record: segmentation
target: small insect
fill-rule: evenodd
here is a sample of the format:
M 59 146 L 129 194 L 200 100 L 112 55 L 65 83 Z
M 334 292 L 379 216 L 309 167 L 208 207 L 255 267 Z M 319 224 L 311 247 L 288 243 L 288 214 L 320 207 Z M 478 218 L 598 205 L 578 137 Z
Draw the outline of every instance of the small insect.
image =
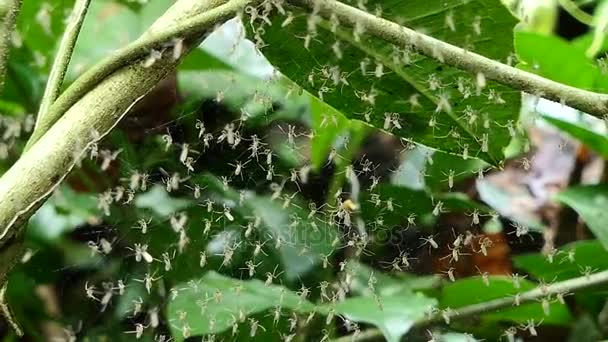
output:
M 541 325 L 542 323 L 542 319 L 540 322 L 536 323 L 535 323 L 533 319 L 528 319 L 530 320 L 527 320 L 526 324 L 523 324 L 520 326 L 522 330 L 528 330 L 529 334 L 532 336 L 538 336 L 537 330 L 535 329 L 536 327 Z
M 295 18 L 292 12 L 290 10 L 288 13 L 287 11 L 287 16 L 282 23 L 281 26 L 283 28 L 291 24 Z
M 184 40 L 180 38 L 174 38 L 172 42 L 173 42 L 173 58 L 174 60 L 178 60 L 181 56 L 184 49 Z
M 143 336 L 144 330 L 147 327 L 140 323 L 136 323 L 135 326 L 135 330 L 131 331 L 127 331 L 126 333 L 130 333 L 135 334 L 136 339 L 140 339 Z
M 409 213 L 407 217 L 407 225 L 406 229 L 410 227 L 411 226 L 415 226 L 416 224 L 415 219 L 416 221 L 416 214 L 414 213 Z
M 265 331 L 267 330 L 262 326 L 260 325 L 258 321 L 253 318 L 248 318 L 248 319 L 250 323 L 250 337 L 255 337 L 257 333 L 257 329 L 260 328 Z
M 143 64 L 144 68 L 148 68 L 152 66 L 158 60 L 162 58 L 162 52 L 154 49 L 151 49 L 150 53 L 145 60 Z
M 198 131 L 198 138 L 200 139 L 204 135 L 206 130 L 205 126 L 203 122 L 199 120 L 197 120 L 195 126 L 195 127 Z
M 381 62 L 377 61 L 376 63 L 376 67 L 374 72 L 374 76 L 377 78 L 381 78 L 385 73 L 384 72 L 384 66 Z
M 104 283 L 103 286 L 105 291 L 103 296 L 100 301 L 101 306 L 102 304 L 101 312 L 104 312 L 109 304 L 114 294 L 113 289 L 114 291 L 113 285 L 111 282 L 109 283 Z
M 432 235 L 430 235 L 426 238 L 420 238 L 423 242 L 421 246 L 419 247 L 421 247 L 428 244 L 429 246 L 429 252 L 431 249 L 438 249 L 439 247 L 438 243 L 434 240 L 434 236 Z
M 513 305 L 516 306 L 520 306 L 521 302 L 521 295 L 520 293 L 516 293 L 513 297 L 514 302 Z
M 541 306 L 545 315 L 548 316 L 550 315 L 550 303 L 549 298 L 545 298 L 547 297 L 541 299 Z
M 283 272 L 283 271 L 277 274 L 276 273 L 278 266 L 278 264 L 273 271 L 271 274 L 271 272 L 267 272 L 266 275 L 265 286 L 267 287 L 271 285 L 272 285 L 273 281 L 279 277 Z
M 252 260 L 248 260 L 245 264 L 247 266 L 246 268 L 248 271 L 249 277 L 253 277 L 255 275 L 256 269 L 260 264 L 261 266 L 261 262 L 257 264 L 255 264 Z
M 143 302 L 143 300 L 140 296 L 137 300 L 133 300 L 133 317 L 137 316 L 142 310 Z
M 388 211 L 393 212 L 394 210 L 393 202 L 393 198 L 390 198 L 386 200 L 386 204 L 387 208 Z
M 343 55 L 342 50 L 341 50 L 339 41 L 336 41 L 331 47 L 333 52 L 337 59 L 342 59 Z
M 280 319 L 281 315 L 281 307 L 276 305 L 272 311 L 273 315 L 273 323 L 275 327 L 278 323 Z
M 442 201 L 438 201 L 433 209 L 432 214 L 435 216 L 439 216 L 443 211 L 444 213 L 443 207 L 443 203 Z
M 489 276 L 488 272 L 482 272 L 480 268 L 477 265 L 476 267 L 485 285 L 488 286 L 490 285 L 489 280 Z
M 104 238 L 101 238 L 99 244 L 102 252 L 107 255 L 110 254 L 113 248 L 112 249 L 112 244 L 115 240 L 116 238 L 111 242 Z
M 443 272 L 447 274 L 448 278 L 451 282 L 455 282 L 455 278 L 454 271 L 455 269 L 452 267 L 450 267 L 447 271 Z
M 471 23 L 474 32 L 477 36 L 481 35 L 481 17 L 476 15 L 472 23 L 472 25 Z
M 485 75 L 483 73 L 479 72 L 478 72 L 476 76 L 476 92 L 477 96 L 480 96 L 481 95 L 481 91 L 485 88 L 487 84 Z
M 151 290 L 153 286 L 153 282 L 162 278 L 160 276 L 156 278 L 155 279 L 154 274 L 150 274 L 149 272 L 144 275 L 144 279 L 134 279 L 135 281 L 142 282 L 148 293 L 149 295 L 151 292 Z
M 487 237 L 483 237 L 479 243 L 480 250 L 481 252 L 484 256 L 488 256 L 488 251 L 487 249 L 492 246 L 493 243 L 492 240 Z
M 168 131 L 166 135 L 165 133 L 162 137 L 162 139 L 165 143 L 165 149 L 164 147 L 165 152 L 167 152 L 173 143 L 173 139 L 169 132 Z
M 152 263 L 154 259 L 151 255 L 147 252 L 148 246 L 147 244 L 142 244 L 136 243 L 134 244 L 135 258 L 137 262 L 139 262 L 143 259 L 144 260 L 148 263 Z
M 89 281 L 85 282 L 85 290 L 86 296 L 87 298 L 95 300 L 95 301 L 99 301 L 95 296 L 96 292 L 97 293 L 96 289 L 94 285 L 89 286 L 87 282 Z
M 126 287 L 123 280 L 121 279 L 119 279 L 117 283 L 117 285 L 114 289 L 118 291 L 118 294 L 122 296 L 124 294 Z
M 515 337 L 517 333 L 517 331 L 516 327 L 511 326 L 504 331 L 503 336 L 505 336 L 508 342 L 514 342 L 516 341 Z
M 239 161 L 238 161 L 234 164 L 230 164 L 229 162 L 229 165 L 234 167 L 235 168 L 234 173 L 235 176 L 240 176 L 242 180 L 243 178 L 242 174 L 243 168 L 243 167 L 249 163 L 249 161 L 243 163 Z
M 171 261 L 171 257 L 168 252 L 164 252 L 162 255 L 164 266 L 165 271 L 169 272 L 172 268 Z M 174 258 L 176 256 L 174 255 L 173 255 Z M 175 250 L 174 253 L 175 254 Z
M 185 143 L 181 145 L 183 146 L 182 147 L 179 158 L 180 162 L 183 164 L 185 163 L 188 156 L 189 150 L 189 144 Z
M 231 213 L 231 211 L 230 207 L 226 204 L 222 205 L 224 206 L 223 213 L 226 218 L 230 221 L 234 221 L 234 217 Z

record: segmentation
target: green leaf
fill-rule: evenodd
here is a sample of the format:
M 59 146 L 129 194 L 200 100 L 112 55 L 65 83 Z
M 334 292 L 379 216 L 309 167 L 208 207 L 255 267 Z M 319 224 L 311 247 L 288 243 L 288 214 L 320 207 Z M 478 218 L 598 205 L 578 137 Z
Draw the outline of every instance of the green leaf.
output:
M 261 37 L 266 45 L 262 51 L 279 71 L 313 94 L 350 118 L 363 121 L 397 135 L 449 153 L 462 154 L 466 149 L 470 156 L 479 157 L 495 165 L 504 157 L 502 151 L 510 139 L 507 128 L 508 124 L 517 120 L 519 108 L 519 94 L 490 81 L 477 97 L 475 76 L 441 64 L 408 50 L 398 49 L 373 37 L 363 35 L 358 42 L 348 29 L 337 28 L 332 33 L 332 22 L 317 18 L 317 33 L 313 38 L 306 29 L 309 16 L 294 8 L 290 8 L 295 18 L 289 25 L 281 27 L 285 17 L 276 16 L 272 26 L 264 27 L 265 32 Z M 410 1 L 395 0 L 391 1 L 367 1 L 366 8 L 383 7 L 383 16 L 431 33 L 434 37 L 462 46 L 495 59 L 506 59 L 512 48 L 512 40 L 509 34 L 515 22 L 498 2 L 488 0 L 466 1 L 449 4 L 443 1 Z M 475 31 L 472 19 L 478 20 L 483 33 L 478 35 Z M 454 32 L 446 26 L 446 15 L 454 20 Z M 440 104 L 440 98 L 448 99 L 450 109 Z M 398 124 L 391 123 L 386 117 L 397 119 Z M 308 50 L 303 44 L 310 39 Z
M 78 193 L 68 187 L 61 187 L 36 213 L 29 222 L 28 235 L 34 237 L 52 241 L 56 239 L 65 233 L 73 230 L 77 227 L 100 215 L 101 214 L 97 208 L 97 202 L 94 194 L 84 193 Z
M 352 292 L 364 296 L 371 296 L 376 293 L 382 296 L 387 296 L 406 291 L 422 290 L 434 288 L 440 284 L 441 280 L 440 276 L 422 276 L 404 273 L 399 273 L 393 276 L 379 271 L 359 262 L 349 261 L 346 267 L 348 274 L 352 275 L 352 280 L 350 284 L 350 288 Z M 369 283 L 372 279 L 375 284 L 374 288 L 375 292 L 370 288 Z
M 130 43 L 136 39 L 171 5 L 171 1 L 150 1 L 137 12 L 125 5 L 112 1 L 104 1 L 92 1 L 80 33 L 68 71 L 67 79 L 72 80 L 88 68 L 116 50 Z
M 180 198 L 174 198 L 170 197 L 163 187 L 159 185 L 156 185 L 146 192 L 136 196 L 135 201 L 135 206 L 139 208 L 148 209 L 161 217 L 165 217 L 188 207 L 192 204 L 191 201 Z
M 330 256 L 334 250 L 332 244 L 338 233 L 335 226 L 330 226 L 328 222 L 332 222 L 330 218 L 323 217 L 319 214 L 308 217 L 310 212 L 306 209 L 307 205 L 302 203 L 296 204 L 299 198 L 291 198 L 291 204 L 285 207 L 284 197 L 280 200 L 275 200 L 267 196 L 260 196 L 248 191 L 243 192 L 243 196 L 234 190 L 223 185 L 218 179 L 211 175 L 203 175 L 197 183 L 207 185 L 209 190 L 221 195 L 223 203 L 245 218 L 259 218 L 261 224 L 260 227 L 270 238 L 269 244 L 279 245 L 278 251 L 288 280 L 294 280 L 311 269 L 321 261 L 324 256 Z
M 189 336 L 219 333 L 231 327 L 235 321 L 249 325 L 238 319 L 244 315 L 246 317 L 273 308 L 287 309 L 297 312 L 308 312 L 316 310 L 316 306 L 282 286 L 272 285 L 266 286 L 261 280 L 254 280 L 244 281 L 224 276 L 210 270 L 200 279 L 177 285 L 173 289 L 178 292 L 175 298 L 168 304 L 167 313 L 174 339 L 180 341 Z
M 519 31 L 515 33 L 515 50 L 522 63 L 517 66 L 524 70 L 535 73 L 549 79 L 576 87 L 586 89 L 592 89 L 594 85 L 595 80 L 598 75 L 598 71 L 591 62 L 585 55 L 584 50 L 581 50 L 559 37 Z M 566 59 L 569 63 L 563 63 Z
M 445 212 L 472 212 L 476 210 L 480 212 L 488 212 L 491 210 L 483 205 L 470 200 L 465 194 L 459 193 L 447 193 L 431 194 L 425 191 L 419 190 L 414 190 L 404 187 L 386 184 L 382 184 L 372 193 L 366 192 L 361 201 L 361 213 L 367 222 L 378 222 L 379 218 L 383 222 L 377 229 L 383 229 L 400 225 L 407 225 L 407 219 L 411 214 L 418 218 L 424 215 L 431 214 L 435 216 Z
M 197 100 L 222 98 L 221 103 L 236 113 L 240 113 L 242 119 L 249 125 L 267 125 L 271 122 L 278 120 L 298 120 L 306 122 L 309 114 L 308 98 L 304 96 L 287 96 L 287 88 L 280 84 L 266 82 L 254 77 L 236 71 L 210 68 L 205 67 L 207 60 L 211 60 L 211 66 L 217 65 L 216 59 L 208 55 L 204 57 L 199 54 L 197 64 L 201 66 L 196 70 L 186 70 L 179 73 L 178 82 L 180 90 L 188 96 Z M 188 68 L 192 68 L 194 63 L 190 62 Z M 278 106 L 280 110 L 274 110 Z
M 427 297 L 421 294 L 408 291 L 403 291 L 396 294 L 386 296 L 370 297 L 357 297 L 349 298 L 335 305 L 335 310 L 348 319 L 353 321 L 373 324 L 381 330 L 388 342 L 398 342 L 402 336 L 410 330 L 416 320 L 422 319 L 437 303 L 435 299 Z
M 504 277 L 489 277 L 489 285 L 486 285 L 483 279 L 478 277 L 464 279 L 445 285 L 442 289 L 440 303 L 441 307 L 446 308 L 454 309 L 499 298 L 507 297 L 536 288 L 536 284 L 524 279 L 519 280 L 520 288 L 516 288 L 512 279 Z M 569 323 L 572 318 L 566 306 L 559 303 L 550 303 L 550 315 L 545 315 L 540 303 L 530 303 L 511 308 L 502 309 L 498 311 L 486 313 L 481 316 L 483 320 L 496 321 L 506 320 L 518 323 L 524 323 L 530 320 L 541 321 L 546 324 L 565 325 Z
M 474 175 L 480 170 L 489 167 L 486 163 L 479 159 L 475 158 L 468 158 L 465 160 L 460 156 L 453 155 L 440 151 L 436 151 L 424 146 L 417 146 L 410 150 L 406 150 L 404 157 L 398 169 L 392 176 L 391 183 L 397 185 L 404 186 L 415 190 L 428 189 L 434 192 L 442 190 L 449 190 L 451 176 L 453 184 L 457 184 L 458 182 Z
M 543 115 L 543 119 L 554 126 L 578 140 L 594 151 L 601 155 L 604 159 L 608 159 L 608 137 L 604 135 L 595 132 L 589 128 L 582 122 L 573 123 L 549 116 Z
M 44 1 L 27 0 L 23 2 L 17 21 L 17 29 L 20 40 L 25 48 L 33 52 L 38 57 L 35 57 L 37 66 L 41 67 L 41 71 L 48 71 L 52 63 L 57 44 L 64 30 L 67 16 L 70 12 L 74 4 L 74 0 L 58 0 L 50 2 Z
M 565 280 L 581 276 L 581 272 L 586 269 L 595 270 L 603 270 L 608 269 L 608 252 L 599 241 L 579 241 L 560 247 L 553 257 L 549 257 L 539 253 L 535 253 L 519 255 L 513 257 L 514 265 L 518 268 L 525 271 L 533 276 L 537 279 L 548 282 Z
M 327 160 L 327 156 L 330 150 L 335 147 L 334 145 L 337 139 L 341 136 L 346 136 L 352 126 L 351 121 L 339 111 L 306 91 L 303 93 L 309 96 L 313 123 L 312 128 L 315 133 L 312 140 L 311 153 L 311 161 L 313 169 L 319 171 L 323 165 Z
M 608 228 L 605 223 L 608 222 L 608 211 L 605 210 L 608 206 L 608 185 L 596 185 L 594 186 L 580 186 L 569 188 L 557 194 L 556 199 L 574 209 L 583 219 L 589 228 L 606 249 L 608 247 Z

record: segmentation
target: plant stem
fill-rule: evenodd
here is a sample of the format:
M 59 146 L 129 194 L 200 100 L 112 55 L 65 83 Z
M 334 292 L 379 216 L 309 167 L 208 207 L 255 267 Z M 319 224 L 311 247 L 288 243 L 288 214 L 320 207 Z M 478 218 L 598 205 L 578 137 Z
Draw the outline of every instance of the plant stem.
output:
M 45 201 L 90 148 L 95 144 L 119 122 L 126 113 L 162 79 L 177 66 L 182 57 L 199 44 L 202 39 L 200 35 L 183 37 L 191 40 L 184 47 L 184 53 L 177 59 L 170 53 L 166 53 L 147 68 L 142 62 L 118 70 L 95 86 L 72 106 L 56 124 L 52 126 L 32 148 L 22 155 L 0 179 L 0 284 L 18 261 L 23 250 L 23 239 L 27 220 Z M 151 36 L 157 32 L 165 32 L 165 28 L 187 20 L 197 13 L 204 13 L 205 21 L 200 20 L 201 30 L 204 26 L 207 30 L 222 22 L 229 16 L 228 9 L 235 11 L 239 9 L 235 4 L 243 4 L 244 0 L 234 1 L 230 7 L 216 7 L 218 0 L 179 0 L 146 32 Z
M 54 62 L 52 66 L 43 96 L 40 105 L 36 122 L 36 127 L 39 123 L 49 111 L 50 107 L 59 95 L 73 52 L 76 43 L 91 0 L 77 0 L 75 4 L 59 46 Z
M 559 0 L 559 3 L 563 9 L 567 12 L 574 18 L 580 22 L 586 25 L 590 26 L 594 26 L 593 16 L 580 9 L 572 0 Z
M 15 29 L 16 21 L 21 5 L 21 0 L 0 0 L 0 94 L 3 90 L 6 70 L 11 43 L 11 40 L 14 29 Z
M 487 78 L 519 90 L 567 105 L 600 118 L 608 115 L 608 94 L 601 94 L 565 85 L 507 65 L 423 34 L 334 0 L 289 0 L 296 5 L 303 5 L 326 18 L 337 17 L 340 23 L 359 27 L 369 34 L 401 47 L 412 48 L 421 53 L 442 63 L 474 73 L 481 73 Z
M 542 299 L 552 300 L 559 295 L 563 295 L 595 286 L 608 283 L 608 270 L 559 282 L 549 285 L 540 285 L 534 289 L 522 293 L 518 295 L 519 304 L 523 304 L 533 302 Z M 454 320 L 473 316 L 516 305 L 514 297 L 510 296 L 496 299 L 476 304 L 466 306 L 446 312 L 438 312 L 419 320 L 414 323 L 414 326 L 419 328 L 446 320 Z M 382 336 L 382 332 L 377 329 L 369 329 L 359 333 L 354 339 L 353 336 L 344 336 L 334 340 L 334 342 L 361 341 Z
M 180 22 L 177 22 L 163 30 L 146 34 L 136 41 L 119 50 L 91 68 L 76 80 L 53 104 L 46 115 L 38 121 L 38 124 L 28 142 L 25 148 L 26 152 L 71 106 L 110 75 L 119 69 L 149 54 L 151 50 L 161 50 L 174 39 L 181 39 L 196 36 L 201 36 L 215 24 L 231 18 L 244 9 L 252 0 L 220 0 L 221 5 L 213 9 L 212 13 L 208 12 L 201 13 Z

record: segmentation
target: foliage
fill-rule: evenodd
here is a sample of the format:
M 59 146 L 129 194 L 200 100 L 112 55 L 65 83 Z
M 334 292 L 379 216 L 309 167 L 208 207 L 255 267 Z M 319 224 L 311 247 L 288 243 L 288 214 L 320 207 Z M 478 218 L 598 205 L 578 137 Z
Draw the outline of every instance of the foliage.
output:
M 355 339 L 470 341 L 560 334 L 574 340 L 587 334 L 604 338 L 608 310 L 604 287 L 586 288 L 584 277 L 607 270 L 608 234 L 603 210 L 608 202 L 604 170 L 594 177 L 592 163 L 603 164 L 608 155 L 606 129 L 603 121 L 580 112 L 573 118 L 543 104 L 538 94 L 524 95 L 517 89 L 443 63 L 441 55 L 430 55 L 390 44 L 336 17 L 323 17 L 314 9 L 280 1 L 267 1 L 214 29 L 159 85 L 143 98 L 108 136 L 92 148 L 29 221 L 22 260 L 9 277 L 7 301 L 29 339 L 184 340 L 190 339 L 247 341 Z M 605 44 L 598 28 L 574 40 L 565 40 L 554 30 L 557 4 L 550 0 L 536 7 L 513 0 L 346 1 L 346 3 L 467 50 L 576 88 L 607 93 Z M 0 175 L 22 156 L 54 57 L 74 1 L 24 1 L 14 35 L 0 109 Z M 65 88 L 96 63 L 136 39 L 171 6 L 170 1 L 92 1 L 68 71 Z M 565 142 L 559 149 L 572 165 L 572 171 L 540 152 L 554 142 L 536 131 L 547 128 Z M 177 38 L 133 64 L 152 66 L 159 56 L 183 53 Z M 570 302 L 562 299 L 571 293 L 551 293 L 552 284 L 577 278 L 581 284 Z M 485 303 L 513 297 L 511 306 L 486 311 Z M 516 297 L 541 288 L 548 292 L 520 305 Z M 1 331 L 6 341 L 17 339 L 8 325 Z M 603 24 L 606 2 L 601 3 L 595 21 Z M 494 175 L 503 175 L 510 181 L 496 182 Z

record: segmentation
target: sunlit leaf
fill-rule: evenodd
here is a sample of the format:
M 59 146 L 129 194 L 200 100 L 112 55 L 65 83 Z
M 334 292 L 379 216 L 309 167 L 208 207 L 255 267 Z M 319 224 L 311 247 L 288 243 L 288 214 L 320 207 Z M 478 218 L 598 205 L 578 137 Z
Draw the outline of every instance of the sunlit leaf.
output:
M 441 307 L 453 310 L 461 307 L 486 301 L 493 299 L 507 297 L 513 297 L 515 302 L 514 296 L 519 293 L 534 289 L 537 285 L 530 281 L 523 279 L 519 279 L 519 289 L 516 285 L 513 280 L 505 277 L 489 277 L 489 286 L 479 277 L 464 279 L 448 284 L 442 288 L 440 303 Z M 564 325 L 569 323 L 572 318 L 567 307 L 562 304 L 554 302 L 550 304 L 550 310 L 548 315 L 544 312 L 540 302 L 538 303 L 530 303 L 485 313 L 481 317 L 486 320 L 497 321 L 506 320 L 521 323 L 525 323 L 530 320 L 547 324 Z
M 167 310 L 168 317 L 174 338 L 180 341 L 189 336 L 218 333 L 228 329 L 235 323 L 245 326 L 250 324 L 246 320 L 247 316 L 277 307 L 284 310 L 290 310 L 298 312 L 307 312 L 315 310 L 315 306 L 295 293 L 281 286 L 273 285 L 266 286 L 261 280 L 243 281 L 227 277 L 212 271 L 205 274 L 202 278 L 178 285 L 173 288 L 177 291 L 174 299 L 170 301 Z
M 608 269 L 608 252 L 599 241 L 594 240 L 592 241 L 579 241 L 560 247 L 553 255 L 544 255 L 540 253 L 532 253 L 514 256 L 513 260 L 516 267 L 525 271 L 533 276 L 537 279 L 547 281 L 556 281 L 569 279 L 578 277 L 587 269 L 592 271 Z

